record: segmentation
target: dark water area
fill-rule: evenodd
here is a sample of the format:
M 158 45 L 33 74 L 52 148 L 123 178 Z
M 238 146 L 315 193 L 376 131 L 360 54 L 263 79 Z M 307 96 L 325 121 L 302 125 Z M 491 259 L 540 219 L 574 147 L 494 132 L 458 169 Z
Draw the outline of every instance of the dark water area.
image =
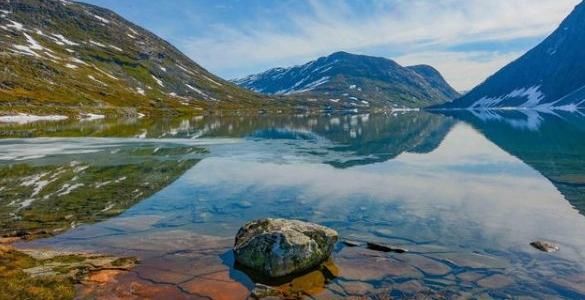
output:
M 493 112 L 459 112 L 441 115 L 418 112 L 388 114 L 267 116 L 213 116 L 173 120 L 109 120 L 12 125 L 0 123 L 0 209 L 3 230 L 49 228 L 66 232 L 53 237 L 19 244 L 19 247 L 98 252 L 140 257 L 141 263 L 134 271 L 99 293 L 103 296 L 116 294 L 117 289 L 137 281 L 161 295 L 188 298 L 245 299 L 258 281 L 302 294 L 309 299 L 332 299 L 357 296 L 408 298 L 417 295 L 448 298 L 509 298 L 528 296 L 539 298 L 585 298 L 585 118 L 578 114 L 548 114 L 524 111 Z M 305 275 L 269 283 L 235 267 L 231 249 L 236 231 L 247 221 L 266 217 L 292 218 L 318 223 L 336 229 L 342 238 L 360 242 L 378 242 L 408 249 L 408 253 L 384 253 L 338 243 L 331 259 L 320 268 Z M 543 253 L 529 246 L 534 240 L 549 240 L 561 246 L 558 253 Z

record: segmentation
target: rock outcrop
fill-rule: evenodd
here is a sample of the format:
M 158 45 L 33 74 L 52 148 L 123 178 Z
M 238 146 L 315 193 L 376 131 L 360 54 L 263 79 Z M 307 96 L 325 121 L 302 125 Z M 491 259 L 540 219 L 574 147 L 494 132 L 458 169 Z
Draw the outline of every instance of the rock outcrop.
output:
M 239 231 L 236 237 L 234 251 L 237 262 L 243 266 L 257 272 L 266 277 L 277 278 L 309 270 L 324 262 L 331 254 L 338 237 L 337 232 L 329 228 L 319 225 L 295 220 L 275 219 L 262 219 L 253 221 L 243 226 Z

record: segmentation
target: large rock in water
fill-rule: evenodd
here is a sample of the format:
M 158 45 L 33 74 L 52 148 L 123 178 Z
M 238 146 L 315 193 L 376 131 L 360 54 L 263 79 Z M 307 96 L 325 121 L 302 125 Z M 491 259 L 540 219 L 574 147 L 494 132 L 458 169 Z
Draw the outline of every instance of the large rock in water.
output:
M 262 219 L 248 223 L 240 229 L 236 237 L 234 251 L 236 260 L 242 265 L 260 273 L 265 276 L 275 278 L 306 271 L 317 266 L 327 259 L 331 254 L 338 237 L 337 232 L 329 228 L 319 225 L 295 220 L 275 219 Z

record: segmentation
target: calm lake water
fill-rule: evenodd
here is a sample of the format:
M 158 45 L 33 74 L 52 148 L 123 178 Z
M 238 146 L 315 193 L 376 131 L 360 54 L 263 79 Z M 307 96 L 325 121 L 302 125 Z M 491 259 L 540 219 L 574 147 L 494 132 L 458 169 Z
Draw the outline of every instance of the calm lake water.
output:
M 443 297 L 510 298 L 523 295 L 539 298 L 585 298 L 585 119 L 579 114 L 548 115 L 525 111 L 507 112 L 461 112 L 447 116 L 422 113 L 304 116 L 219 116 L 172 120 L 142 120 L 70 122 L 0 126 L 1 210 L 2 226 L 35 229 L 49 223 L 51 229 L 62 230 L 75 227 L 55 237 L 22 243 L 18 247 L 80 250 L 141 257 L 142 263 L 115 285 L 93 293 L 110 296 L 134 282 L 168 296 L 188 298 L 244 299 L 257 281 L 235 267 L 231 248 L 236 231 L 247 221 L 267 216 L 306 220 L 335 228 L 342 238 L 361 242 L 376 241 L 407 248 L 408 254 L 389 254 L 339 244 L 327 266 L 301 277 L 277 282 L 262 282 L 303 292 L 307 298 L 330 299 L 363 295 L 390 295 L 397 298 L 423 294 Z M 548 255 L 530 247 L 530 241 L 549 240 L 558 244 L 562 250 Z

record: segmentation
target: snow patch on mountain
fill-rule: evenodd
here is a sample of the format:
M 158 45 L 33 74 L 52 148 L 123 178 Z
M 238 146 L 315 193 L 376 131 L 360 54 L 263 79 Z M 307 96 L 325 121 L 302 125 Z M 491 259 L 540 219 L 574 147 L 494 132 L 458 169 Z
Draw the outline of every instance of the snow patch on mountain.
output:
M 109 24 L 110 22 L 109 20 L 100 16 L 96 15 L 94 15 L 95 18 L 102 22 L 106 24 Z
M 159 86 L 164 87 L 164 84 L 162 80 L 158 78 L 153 75 L 151 75 L 152 77 L 156 82 Z
M 526 98 L 526 100 L 524 103 L 518 106 L 525 108 L 538 106 L 545 97 L 545 96 L 540 90 L 540 86 L 534 86 L 527 88 L 521 88 L 514 90 L 506 95 L 498 97 L 489 97 L 485 96 L 472 104 L 470 107 L 471 109 L 476 108 L 491 108 L 496 107 L 503 103 L 509 100 Z

